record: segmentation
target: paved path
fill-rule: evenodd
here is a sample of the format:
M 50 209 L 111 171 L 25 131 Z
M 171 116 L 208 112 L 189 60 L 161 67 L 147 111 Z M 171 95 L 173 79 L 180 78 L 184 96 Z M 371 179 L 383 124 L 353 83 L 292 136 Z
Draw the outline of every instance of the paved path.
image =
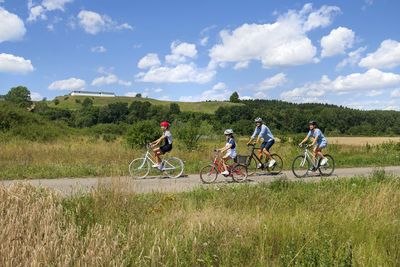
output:
M 48 179 L 22 180 L 4 180 L 0 182 L 0 185 L 9 186 L 16 183 L 27 183 L 35 186 L 42 187 L 51 188 L 65 195 L 69 195 L 82 192 L 88 192 L 101 186 L 108 187 L 114 187 L 118 189 L 141 193 L 156 192 L 175 192 L 188 191 L 198 187 L 215 186 L 217 185 L 228 184 L 232 182 L 231 178 L 226 178 L 222 176 L 218 176 L 216 183 L 212 185 L 205 185 L 200 182 L 199 174 L 173 179 L 158 177 L 152 177 L 139 180 L 135 180 L 129 177 L 115 177 L 93 178 L 70 178 Z M 342 178 L 357 175 L 368 175 L 377 168 L 344 168 L 342 169 L 336 169 L 334 175 L 328 179 Z M 290 171 L 284 171 L 282 174 L 274 176 L 270 175 L 260 175 L 248 177 L 249 183 L 254 184 L 262 182 L 270 182 L 280 178 L 284 178 L 293 181 L 297 180 Z M 384 167 L 386 172 L 391 174 L 400 175 L 400 166 Z M 318 174 L 302 179 L 306 181 L 319 181 L 321 178 Z

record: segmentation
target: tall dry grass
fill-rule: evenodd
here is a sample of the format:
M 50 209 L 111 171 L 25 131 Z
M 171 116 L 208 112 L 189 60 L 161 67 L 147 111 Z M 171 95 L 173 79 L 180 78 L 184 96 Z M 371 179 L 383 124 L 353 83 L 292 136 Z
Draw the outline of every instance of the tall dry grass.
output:
M 131 149 L 121 140 L 109 142 L 99 139 L 83 138 L 74 138 L 45 143 L 14 140 L 4 143 L 0 142 L 0 179 L 48 178 L 69 177 L 104 176 L 123 176 L 128 175 L 128 165 L 131 160 L 144 154 L 145 149 Z M 329 153 L 334 156 L 338 167 L 380 166 L 399 165 L 400 161 L 400 143 L 387 143 L 375 146 L 369 145 L 357 147 L 331 144 L 325 152 Z M 185 161 L 185 173 L 198 173 L 201 167 L 210 162 L 213 149 L 223 147 L 225 143 L 224 138 L 217 140 L 210 140 L 202 141 L 198 148 L 189 151 L 179 144 L 179 140 L 176 140 L 173 151 L 168 156 L 178 156 Z M 272 148 L 272 152 L 280 154 L 284 160 L 284 169 L 290 169 L 293 158 L 303 152 L 299 148 L 288 143 L 277 142 Z M 238 138 L 238 154 L 249 154 L 246 144 L 247 139 Z
M 152 194 L 142 195 L 126 193 L 123 183 L 110 189 L 101 187 L 92 193 L 63 199 L 49 191 L 20 185 L 0 190 L 0 205 L 2 213 L 0 239 L 1 245 L 0 266 L 76 266 L 86 265 L 107 266 L 111 265 L 124 266 L 322 266 L 398 266 L 400 262 L 400 186 L 399 177 L 388 177 L 382 172 L 376 172 L 373 177 L 314 183 L 292 183 L 282 180 L 270 184 L 212 187 L 179 194 Z

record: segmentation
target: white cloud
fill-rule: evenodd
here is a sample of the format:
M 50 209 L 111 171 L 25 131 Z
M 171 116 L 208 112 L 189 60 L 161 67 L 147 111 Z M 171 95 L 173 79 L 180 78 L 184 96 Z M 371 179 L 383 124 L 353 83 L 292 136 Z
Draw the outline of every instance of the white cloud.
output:
M 159 66 L 161 63 L 159 59 L 157 54 L 153 53 L 149 53 L 141 59 L 140 60 L 138 63 L 138 68 L 143 69 L 145 69 L 156 66 Z
M 84 89 L 85 85 L 86 87 L 86 83 L 84 80 L 75 78 L 72 78 L 64 80 L 59 80 L 54 82 L 49 85 L 48 89 L 53 90 L 79 90 Z
M 383 91 L 379 90 L 370 90 L 372 91 L 368 91 L 366 94 L 366 96 L 372 97 L 382 95 L 383 93 Z
M 267 94 L 263 93 L 265 92 L 260 91 L 258 93 L 257 91 L 254 95 L 254 98 L 257 99 L 265 99 L 267 96 Z
M 115 30 L 130 29 L 134 29 L 130 24 L 124 23 L 119 25 L 108 16 L 106 15 L 102 15 L 98 13 L 91 11 L 83 10 L 78 13 L 79 24 L 84 30 L 86 32 L 90 34 L 95 35 L 100 32 Z
M 355 34 L 352 30 L 345 27 L 339 27 L 332 30 L 329 35 L 322 37 L 321 42 L 322 51 L 321 53 L 321 57 L 328 57 L 346 53 L 345 50 L 352 47 L 354 43 L 355 39 Z
M 346 106 L 356 109 L 367 110 L 400 110 L 400 106 L 395 101 L 391 100 L 367 100 L 365 101 L 349 101 L 342 104 Z
M 134 91 L 129 92 L 125 93 L 124 97 L 125 96 L 130 97 L 135 97 L 138 93 Z
M 353 91 L 359 91 L 367 93 L 373 91 L 388 89 L 400 85 L 400 75 L 393 73 L 388 73 L 382 72 L 376 69 L 371 69 L 364 73 L 355 73 L 345 76 L 339 76 L 334 80 L 330 80 L 327 76 L 323 76 L 319 82 L 308 83 L 301 87 L 281 93 L 281 98 L 285 100 L 299 102 L 314 102 L 318 100 L 320 102 L 319 98 L 329 92 L 337 94 L 341 94 Z M 310 101 L 304 101 L 306 100 L 312 100 Z
M 390 95 L 392 96 L 390 97 L 400 97 L 400 89 L 396 89 L 392 91 Z
M 197 50 L 195 44 L 192 44 L 184 42 L 183 43 L 173 42 L 171 45 L 171 54 L 166 56 L 165 58 L 167 63 L 175 65 L 186 62 L 188 58 L 195 58 L 197 54 Z
M 29 16 L 27 20 L 31 22 L 36 21 L 38 18 L 43 20 L 47 19 L 46 13 L 50 11 L 58 10 L 65 11 L 65 6 L 67 3 L 71 3 L 74 1 L 72 0 L 43 0 L 41 4 L 34 4 L 32 0 L 29 0 L 28 3 L 29 12 Z
M 232 93 L 233 92 L 226 89 L 222 89 L 220 88 L 214 89 L 214 88 L 209 90 L 203 91 L 200 95 L 190 96 L 181 96 L 179 100 L 181 101 L 190 102 L 197 102 L 211 100 L 223 101 L 228 100 Z
M 173 67 L 157 66 L 151 68 L 146 72 L 141 72 L 138 74 L 136 76 L 137 81 L 145 82 L 162 83 L 182 83 L 191 82 L 203 84 L 208 82 L 212 80 L 215 75 L 215 71 L 207 69 L 198 68 L 195 64 L 191 63 L 192 64 L 181 64 Z
M 331 23 L 333 18 L 340 10 L 337 6 L 324 6 L 315 11 L 310 4 L 306 4 L 301 11 L 297 11 L 291 10 L 285 14 L 278 17 L 277 22 L 270 24 L 244 24 L 232 31 L 224 30 L 220 32 L 221 43 L 214 46 L 210 51 L 211 62 L 209 66 L 216 66 L 224 62 L 246 62 L 252 60 L 259 60 L 266 67 L 289 66 L 305 64 L 315 61 L 316 48 L 306 34 L 308 31 L 318 27 L 326 27 Z
M 359 66 L 369 68 L 392 68 L 396 67 L 400 65 L 400 42 L 393 40 L 387 39 L 382 42 L 377 50 L 373 53 L 369 54 L 360 61 Z
M 91 84 L 93 86 L 101 86 L 105 85 L 116 84 L 126 86 L 131 86 L 132 84 L 132 83 L 128 81 L 120 80 L 116 75 L 112 74 L 107 74 L 109 75 L 99 77 L 94 79 Z
M 215 90 L 222 90 L 227 88 L 226 84 L 222 82 L 218 82 L 220 83 L 215 84 L 212 89 Z
M 158 88 L 154 89 L 154 91 L 155 93 L 159 93 L 163 91 L 163 89 L 161 88 Z
M 339 13 L 340 13 L 340 8 L 336 6 L 328 6 L 324 5 L 319 9 L 310 13 L 308 16 L 306 21 L 303 26 L 305 31 L 308 31 L 316 28 L 329 26 L 332 22 L 334 17 Z M 311 4 L 306 4 L 303 8 L 301 12 L 306 13 L 310 10 L 312 10 L 312 8 Z
M 234 69 L 236 70 L 243 69 L 249 68 L 248 67 L 250 63 L 250 61 L 242 61 L 237 63 L 234 65 Z
M 0 56 L 0 72 L 11 73 L 19 74 L 23 74 L 34 71 L 34 68 L 30 60 L 27 60 L 22 57 L 12 55 L 12 54 L 1 53 Z
M 0 7 L 0 43 L 1 43 L 5 41 L 10 41 L 21 40 L 25 34 L 26 33 L 26 29 L 23 21 L 16 15 L 7 11 L 4 8 Z
M 36 92 L 31 92 L 31 96 L 30 94 L 31 100 L 36 101 L 40 101 L 44 98 L 43 97 L 40 93 Z
M 259 90 L 268 90 L 277 87 L 281 86 L 287 82 L 286 74 L 282 73 L 279 73 L 275 75 L 267 78 L 260 83 L 258 85 L 256 89 Z
M 348 53 L 348 57 L 342 60 L 336 67 L 336 69 L 340 69 L 343 68 L 348 65 L 353 66 L 357 64 L 360 61 L 362 54 L 366 49 L 366 47 L 361 47 L 353 51 L 352 51 Z
M 91 52 L 98 53 L 103 53 L 107 51 L 105 47 L 103 46 L 96 46 L 91 48 Z
M 207 35 L 206 37 L 202 37 L 200 40 L 200 45 L 202 46 L 206 46 L 208 43 L 209 38 Z

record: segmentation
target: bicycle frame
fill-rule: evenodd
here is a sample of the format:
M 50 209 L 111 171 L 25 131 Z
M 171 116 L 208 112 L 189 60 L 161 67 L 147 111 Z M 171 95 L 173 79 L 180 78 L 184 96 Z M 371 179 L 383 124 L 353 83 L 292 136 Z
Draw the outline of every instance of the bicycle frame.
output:
M 223 164 L 221 159 L 220 158 L 218 153 L 215 153 L 215 155 L 214 159 L 212 163 L 216 168 L 218 172 L 218 173 L 222 173 L 224 170 Z M 230 171 L 234 165 L 236 163 L 234 163 L 230 165 L 227 165 L 227 168 L 229 172 L 230 172 Z
M 143 167 L 146 162 L 146 161 L 150 161 L 153 166 L 157 162 L 153 161 L 150 150 L 150 145 L 147 145 L 147 150 L 144 156 L 142 157 L 145 159 L 140 167 L 141 168 Z M 163 169 L 159 171 L 172 170 L 176 168 L 167 161 L 168 160 L 163 159 L 161 164 L 163 165 Z
M 302 163 L 301 162 L 301 166 L 305 166 L 304 165 L 308 159 L 312 164 L 314 168 L 317 168 L 318 166 L 318 164 L 320 156 L 317 156 L 316 160 L 314 163 L 313 156 L 312 152 L 310 152 L 307 146 L 304 149 L 304 159 Z
M 252 149 L 251 154 L 248 159 L 248 163 L 249 165 L 252 158 L 253 158 L 257 161 L 258 161 L 259 164 L 263 164 L 262 160 L 261 160 L 255 152 L 255 150 L 260 150 L 261 148 L 262 147 L 258 147 L 252 146 Z M 264 152 L 262 152 L 263 154 L 261 155 L 264 155 Z

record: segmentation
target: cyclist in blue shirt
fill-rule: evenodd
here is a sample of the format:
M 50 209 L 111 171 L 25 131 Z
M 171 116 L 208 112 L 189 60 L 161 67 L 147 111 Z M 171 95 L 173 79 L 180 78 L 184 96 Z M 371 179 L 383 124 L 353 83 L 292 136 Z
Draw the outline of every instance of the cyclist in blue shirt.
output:
M 313 157 L 314 163 L 318 155 L 322 158 L 321 159 L 320 165 L 323 166 L 327 164 L 328 160 L 322 153 L 322 149 L 327 147 L 327 140 L 321 130 L 319 129 L 316 121 L 310 121 L 309 124 L 309 129 L 310 129 L 307 135 L 304 139 L 299 145 L 300 146 L 301 146 L 311 137 L 313 141 L 312 140 L 312 144 L 309 146 L 314 146 L 313 152 Z
M 227 129 L 224 131 L 224 135 L 225 135 L 227 141 L 224 147 L 218 150 L 218 151 L 222 153 L 225 152 L 227 153 L 223 156 L 223 162 L 224 172 L 220 173 L 223 175 L 229 175 L 229 172 L 227 168 L 226 162 L 231 159 L 234 159 L 236 156 L 236 142 L 235 142 L 232 129 Z
M 273 166 L 276 162 L 271 156 L 269 151 L 275 142 L 274 136 L 272 134 L 269 128 L 264 124 L 263 125 L 263 120 L 259 117 L 255 119 L 256 127 L 253 134 L 247 144 L 248 145 L 253 142 L 257 135 L 257 139 L 255 143 L 259 142 L 261 138 L 263 139 L 263 143 L 261 145 L 258 156 L 261 160 L 263 153 L 269 158 L 269 167 L 273 167 Z M 261 164 L 259 164 L 258 168 L 261 168 Z

